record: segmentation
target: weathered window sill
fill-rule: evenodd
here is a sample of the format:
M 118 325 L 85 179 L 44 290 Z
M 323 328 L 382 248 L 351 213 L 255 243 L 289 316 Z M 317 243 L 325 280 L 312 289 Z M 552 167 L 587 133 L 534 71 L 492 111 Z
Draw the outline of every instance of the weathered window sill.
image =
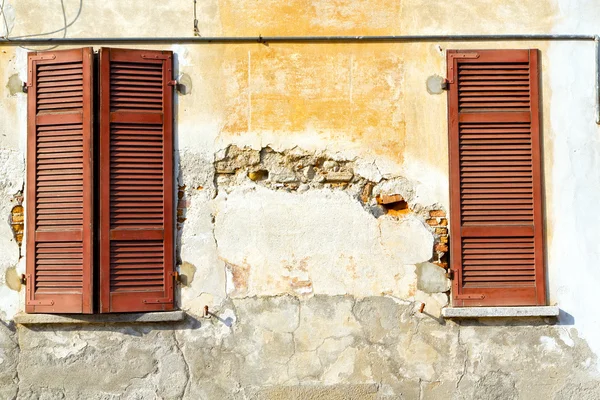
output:
M 524 307 L 449 307 L 442 309 L 442 316 L 445 318 L 487 318 L 510 317 L 557 317 L 559 314 L 559 306 L 526 306 Z
M 14 322 L 17 324 L 29 325 L 34 324 L 116 324 L 141 323 L 154 323 L 177 322 L 185 320 L 185 311 L 176 311 L 158 312 L 136 313 L 104 314 L 34 314 L 20 313 L 14 316 Z

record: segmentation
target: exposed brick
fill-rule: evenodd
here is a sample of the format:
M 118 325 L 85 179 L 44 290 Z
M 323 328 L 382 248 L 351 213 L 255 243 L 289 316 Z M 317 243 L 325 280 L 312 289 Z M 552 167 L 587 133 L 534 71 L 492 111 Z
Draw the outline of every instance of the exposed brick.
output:
M 448 236 L 441 236 L 440 238 L 440 242 L 443 243 L 448 243 L 449 239 L 448 240 Z
M 444 243 L 438 243 L 434 245 L 434 250 L 438 252 L 447 252 L 448 250 L 448 245 Z
M 389 215 L 401 217 L 407 215 L 413 211 L 407 208 L 397 208 L 399 209 L 393 208 L 386 208 L 386 213 Z
M 361 201 L 365 204 L 367 204 L 369 202 L 371 194 L 372 194 L 372 190 L 374 186 L 374 184 L 372 182 L 368 182 L 364 187 L 361 194 Z
M 441 210 L 431 210 L 429 213 L 430 216 L 433 217 L 446 217 L 446 215 L 445 211 Z
M 437 226 L 439 225 L 437 219 L 433 218 L 434 219 L 427 219 L 426 222 L 428 225 L 433 226 Z
M 404 201 L 404 197 L 398 194 L 394 194 L 392 195 L 378 195 L 376 199 L 378 204 L 389 204 Z
M 440 221 L 439 225 L 442 226 L 447 226 L 448 224 L 448 220 L 446 218 L 442 218 Z
M 19 246 L 21 246 L 24 228 L 24 210 L 23 206 L 19 204 L 12 208 L 10 217 L 11 221 L 10 225 L 12 229 L 14 237 L 17 242 Z
M 448 229 L 446 228 L 436 228 L 435 231 L 436 234 L 441 235 L 447 235 L 448 233 Z

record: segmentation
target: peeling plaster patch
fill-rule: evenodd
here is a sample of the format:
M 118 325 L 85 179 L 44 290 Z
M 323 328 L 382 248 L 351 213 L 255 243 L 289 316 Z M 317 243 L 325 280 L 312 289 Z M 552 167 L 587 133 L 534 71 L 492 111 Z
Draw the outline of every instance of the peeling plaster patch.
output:
M 430 232 L 421 221 L 413 217 L 397 221 L 390 218 L 382 218 L 378 219 L 379 228 L 381 233 L 381 241 L 383 246 L 389 254 L 396 255 L 402 259 L 405 264 L 413 264 L 426 261 L 432 257 L 433 237 Z
M 9 91 L 10 96 L 14 96 L 18 93 L 22 93 L 23 91 L 23 83 L 19 77 L 19 73 L 14 73 L 16 74 L 11 75 L 6 86 Z
M 196 272 L 196 266 L 186 261 L 183 261 L 180 267 L 180 271 L 182 283 L 185 286 L 191 286 L 191 284 L 194 278 L 194 276 Z
M 427 262 L 423 263 L 416 264 L 417 270 L 417 288 L 427 293 L 433 293 L 446 292 L 450 290 L 450 280 L 445 276 L 446 270 L 434 264 Z
M 436 213 L 446 214 L 435 205 L 425 206 L 414 202 L 414 184 L 403 177 L 387 177 L 375 184 L 353 171 L 359 160 L 350 160 L 323 152 L 311 153 L 298 148 L 284 150 L 244 148 L 231 145 L 216 153 L 214 166 L 217 197 L 215 205 L 215 233 L 219 257 L 227 263 L 227 292 L 235 297 L 285 293 L 301 296 L 350 293 L 357 295 L 386 294 L 412 299 L 417 289 L 414 263 L 433 261 L 443 266 L 442 257 L 447 246 L 441 242 L 444 218 L 436 219 Z M 424 220 L 435 220 L 435 226 L 425 225 Z M 431 259 L 435 242 L 437 259 Z M 370 251 L 357 253 L 362 248 Z
M 16 270 L 16 267 L 10 267 L 6 269 L 5 276 L 5 283 L 7 287 L 14 291 L 19 292 L 20 291 L 22 286 L 20 277 Z
M 410 297 L 417 285 L 413 262 L 423 262 L 432 257 L 433 234 L 417 217 L 411 216 L 398 220 L 388 217 L 376 219 L 364 209 L 359 201 L 346 192 L 328 189 L 314 190 L 300 193 L 271 190 L 251 183 L 231 188 L 229 193 L 220 193 L 216 200 L 215 221 L 215 233 L 219 257 L 227 262 L 230 278 L 227 290 L 234 296 L 273 295 L 287 293 L 299 296 L 310 294 L 353 294 L 359 296 L 375 294 L 388 294 L 404 298 Z

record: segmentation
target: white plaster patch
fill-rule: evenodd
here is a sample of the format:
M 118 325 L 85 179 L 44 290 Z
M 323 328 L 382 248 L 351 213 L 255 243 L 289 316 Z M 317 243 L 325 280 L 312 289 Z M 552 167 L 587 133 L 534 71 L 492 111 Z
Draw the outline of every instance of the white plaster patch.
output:
M 433 237 L 420 220 L 410 217 L 398 221 L 385 218 L 376 219 L 364 210 L 358 201 L 341 191 L 317 190 L 300 194 L 273 191 L 258 187 L 237 188 L 227 195 L 220 194 L 216 201 L 215 235 L 217 240 L 219 256 L 232 266 L 232 276 L 228 284 L 234 283 L 236 296 L 275 295 L 285 293 L 300 295 L 309 293 L 334 295 L 349 294 L 360 297 L 385 294 L 406 298 L 414 294 L 415 277 L 412 263 L 424 261 L 431 257 Z
M 386 252 L 392 256 L 400 259 L 406 264 L 413 264 L 429 260 L 432 256 L 433 242 L 433 236 L 421 221 L 416 218 L 407 217 L 399 221 L 388 217 L 382 217 L 378 219 L 381 236 L 382 245 Z

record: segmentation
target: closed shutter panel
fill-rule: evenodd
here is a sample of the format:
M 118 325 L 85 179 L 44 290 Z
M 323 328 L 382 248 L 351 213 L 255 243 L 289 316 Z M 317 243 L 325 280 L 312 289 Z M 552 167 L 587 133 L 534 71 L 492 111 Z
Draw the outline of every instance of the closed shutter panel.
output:
M 545 289 L 543 243 L 543 229 L 538 88 L 538 50 L 489 50 L 485 51 L 448 51 L 448 76 L 451 81 L 449 96 L 449 137 L 451 200 L 451 264 L 455 274 L 453 285 L 453 305 L 458 306 L 515 305 L 545 305 Z
M 91 48 L 73 50 L 30 53 L 28 59 L 28 128 L 27 183 L 27 286 L 26 311 L 50 313 L 92 313 L 92 265 L 93 255 L 92 232 L 92 177 L 92 85 L 93 53 Z
M 173 309 L 174 234 L 173 229 L 173 188 L 172 85 L 172 52 L 163 51 L 100 49 L 100 194 L 100 294 L 101 312 L 127 312 Z

